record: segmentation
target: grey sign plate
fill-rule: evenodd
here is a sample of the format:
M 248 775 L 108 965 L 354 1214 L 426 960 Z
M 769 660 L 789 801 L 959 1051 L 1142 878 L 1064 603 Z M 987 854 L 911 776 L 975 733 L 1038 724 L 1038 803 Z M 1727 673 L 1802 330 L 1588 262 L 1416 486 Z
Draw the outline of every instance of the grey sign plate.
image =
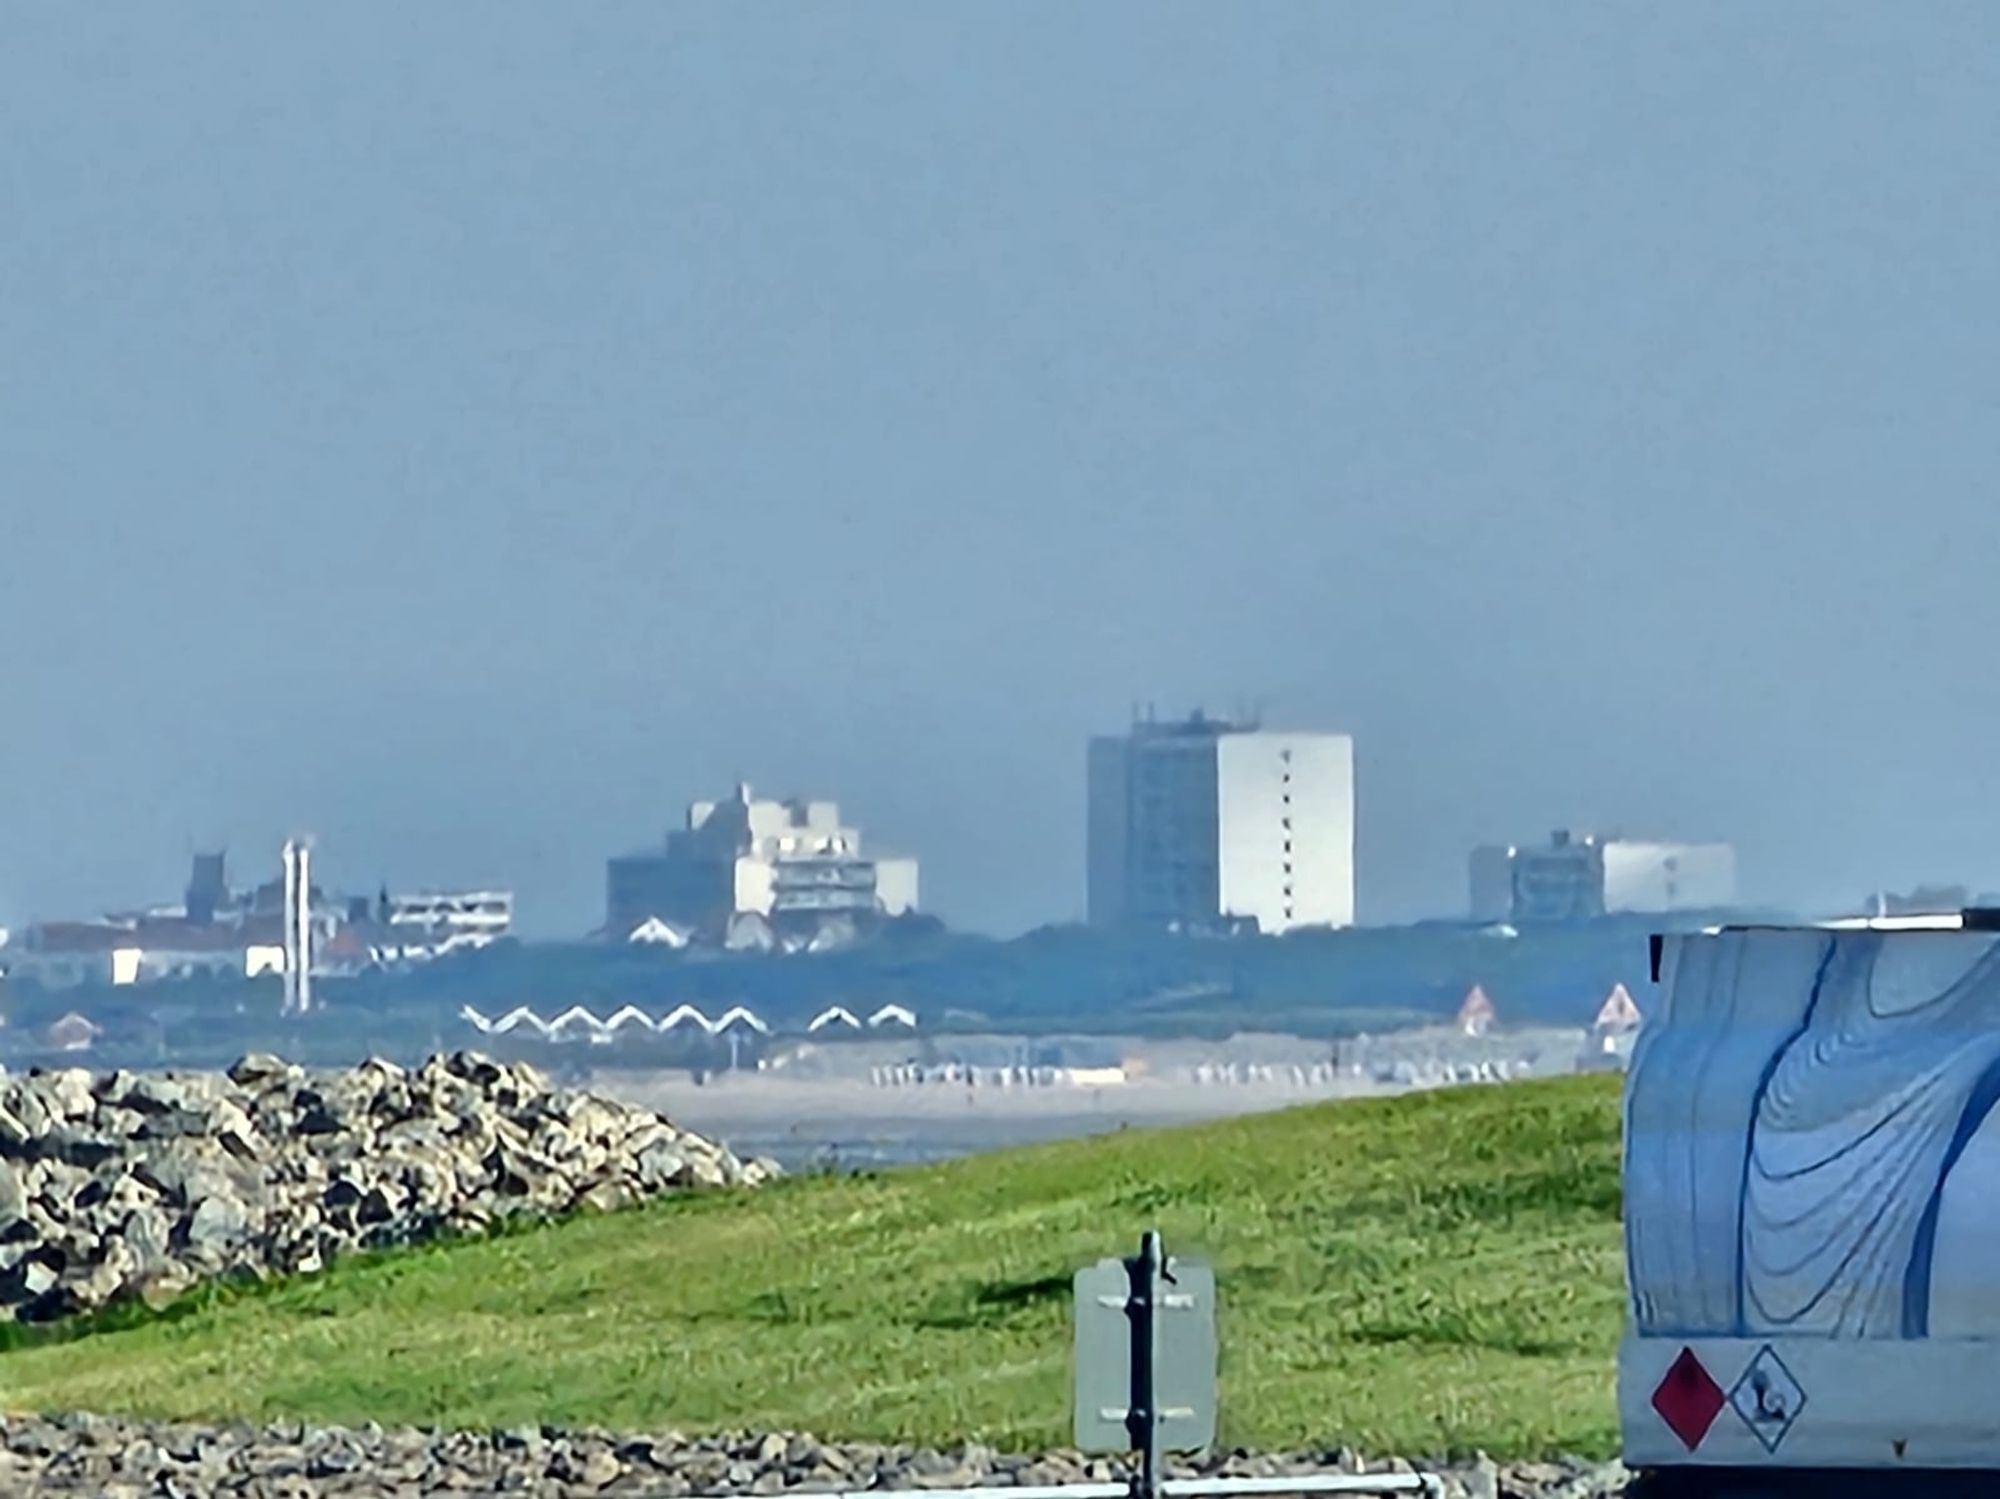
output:
M 1216 1387 L 1215 1276 L 1206 1262 L 1169 1256 L 1165 1266 L 1173 1281 L 1162 1278 L 1155 1290 L 1155 1388 L 1161 1414 L 1158 1424 L 1161 1451 L 1196 1452 L 1213 1445 L 1216 1432 Z M 1130 1273 L 1122 1260 L 1108 1259 L 1078 1271 L 1075 1277 L 1075 1444 L 1079 1450 L 1098 1454 L 1134 1450 L 1126 1415 L 1132 1400 L 1131 1323 L 1125 1308 L 1130 1295 Z

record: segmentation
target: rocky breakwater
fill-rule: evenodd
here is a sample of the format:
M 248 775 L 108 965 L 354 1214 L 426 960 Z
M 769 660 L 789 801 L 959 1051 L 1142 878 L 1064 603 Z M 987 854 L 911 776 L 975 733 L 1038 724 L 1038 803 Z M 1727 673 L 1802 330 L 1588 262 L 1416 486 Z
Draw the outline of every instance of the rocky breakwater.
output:
M 582 1208 L 609 1210 L 688 1187 L 754 1185 L 777 1173 L 767 1162 L 748 1163 L 648 1110 L 556 1087 L 530 1066 L 459 1052 L 408 1070 L 376 1060 L 342 1071 L 310 1072 L 268 1056 L 246 1056 L 226 1073 L 146 1074 L 57 1070 L 0 1079 L 0 1320 L 48 1320 L 136 1298 L 157 1307 L 207 1277 L 312 1272 L 343 1252 L 483 1229 L 512 1214 L 555 1215 Z
M 172 1425 L 81 1416 L 64 1418 L 0 1417 L 0 1493 L 193 1499 L 223 1496 L 313 1499 L 366 1495 L 394 1499 L 436 1494 L 525 1494 L 557 1499 L 756 1495 L 1088 1483 L 1123 1479 L 1116 1464 L 1071 1453 L 1011 1455 L 974 1445 L 944 1451 L 859 1444 L 833 1445 L 799 1434 L 740 1434 L 691 1438 L 676 1433 L 627 1435 L 530 1427 L 498 1432 Z M 1616 1465 L 1566 1461 L 1507 1466 L 1479 1460 L 1437 1465 L 1446 1499 L 1609 1499 L 1626 1491 L 1626 1474 Z M 1365 1462 L 1350 1451 L 1285 1454 L 1218 1453 L 1192 1464 L 1170 1463 L 1170 1475 L 1276 1477 L 1325 1472 L 1409 1471 L 1405 1462 Z

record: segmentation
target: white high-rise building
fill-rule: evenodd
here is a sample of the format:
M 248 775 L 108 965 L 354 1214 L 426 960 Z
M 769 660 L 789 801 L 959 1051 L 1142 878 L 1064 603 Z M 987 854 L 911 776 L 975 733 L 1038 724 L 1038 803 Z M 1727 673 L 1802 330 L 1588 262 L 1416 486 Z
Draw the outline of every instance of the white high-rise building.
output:
M 1200 928 L 1252 922 L 1266 934 L 1313 926 L 1349 926 L 1354 920 L 1354 803 L 1352 739 L 1344 735 L 1266 731 L 1196 715 L 1171 724 L 1141 721 L 1125 736 L 1093 738 L 1088 755 L 1088 915 L 1094 925 Z

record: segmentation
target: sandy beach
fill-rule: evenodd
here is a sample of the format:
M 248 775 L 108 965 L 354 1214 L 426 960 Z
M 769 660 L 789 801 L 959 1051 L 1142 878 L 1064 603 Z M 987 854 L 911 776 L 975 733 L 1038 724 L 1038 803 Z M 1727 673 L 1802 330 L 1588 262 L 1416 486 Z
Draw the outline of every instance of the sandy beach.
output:
M 884 1084 L 876 1076 L 886 1064 L 905 1063 L 921 1052 L 928 1063 L 955 1061 L 989 1067 L 1006 1062 L 1027 1043 L 1020 1037 L 981 1036 L 797 1046 L 764 1070 L 722 1071 L 698 1081 L 686 1071 L 604 1069 L 589 1076 L 589 1088 L 653 1108 L 747 1156 L 769 1155 L 790 1169 L 828 1158 L 849 1167 L 909 1163 L 1043 1141 L 1237 1116 L 1324 1101 L 1405 1092 L 1411 1082 L 1392 1078 L 1396 1064 L 1497 1063 L 1531 1076 L 1571 1070 L 1582 1033 L 1526 1030 L 1476 1039 L 1435 1028 L 1389 1034 L 1354 1044 L 1340 1057 L 1325 1043 L 1288 1035 L 1246 1033 L 1221 1041 L 1089 1037 L 1074 1043 L 1086 1068 L 1117 1060 L 1125 1082 L 997 1086 L 937 1081 Z

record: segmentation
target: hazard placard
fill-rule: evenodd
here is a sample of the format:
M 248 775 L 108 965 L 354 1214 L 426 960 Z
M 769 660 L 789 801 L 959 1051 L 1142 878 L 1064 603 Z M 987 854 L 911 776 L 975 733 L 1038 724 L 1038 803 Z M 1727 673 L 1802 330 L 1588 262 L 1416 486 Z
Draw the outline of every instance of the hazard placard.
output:
M 1655 1389 L 1651 1398 L 1652 1407 L 1689 1452 L 1699 1448 L 1729 1397 L 1691 1348 L 1684 1346 Z
M 1730 1404 L 1769 1453 L 1775 1453 L 1798 1419 L 1807 1402 L 1804 1390 L 1772 1345 L 1766 1344 L 1751 1362 L 1730 1392 Z

